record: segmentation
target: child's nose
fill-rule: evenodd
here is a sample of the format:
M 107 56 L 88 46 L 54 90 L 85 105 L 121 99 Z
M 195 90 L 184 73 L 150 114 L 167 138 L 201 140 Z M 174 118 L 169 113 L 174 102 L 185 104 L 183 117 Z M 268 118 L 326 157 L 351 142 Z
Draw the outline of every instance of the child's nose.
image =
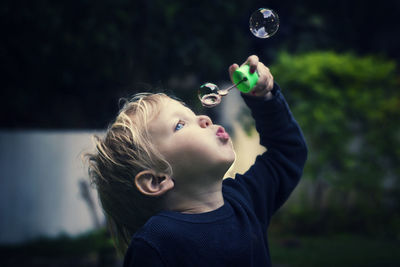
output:
M 199 123 L 200 127 L 205 128 L 210 126 L 213 125 L 212 121 L 208 116 L 202 115 L 200 116 L 199 117 Z

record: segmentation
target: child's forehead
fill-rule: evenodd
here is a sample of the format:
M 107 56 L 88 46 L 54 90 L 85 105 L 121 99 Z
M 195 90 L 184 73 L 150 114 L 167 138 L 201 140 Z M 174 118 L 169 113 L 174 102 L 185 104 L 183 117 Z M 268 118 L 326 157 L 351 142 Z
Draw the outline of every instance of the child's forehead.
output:
M 177 113 L 181 113 L 193 115 L 197 115 L 184 103 L 179 101 L 168 97 L 163 102 L 162 109 L 161 107 L 160 114 L 169 115 L 174 115 Z

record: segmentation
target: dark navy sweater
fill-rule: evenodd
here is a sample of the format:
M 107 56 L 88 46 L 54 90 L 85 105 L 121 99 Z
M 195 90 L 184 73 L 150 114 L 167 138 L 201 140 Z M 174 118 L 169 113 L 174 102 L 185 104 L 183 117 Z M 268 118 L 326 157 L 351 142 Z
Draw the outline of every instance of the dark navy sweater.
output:
M 290 110 L 276 83 L 272 92 L 274 97 L 268 100 L 241 95 L 250 109 L 255 120 L 256 128 L 260 135 L 260 143 L 267 148 L 266 152 L 256 158 L 255 162 L 245 174 L 236 174 L 235 179 L 228 178 L 223 181 L 223 187 L 224 205 L 216 210 L 210 212 L 198 214 L 186 214 L 169 211 L 164 211 L 152 217 L 148 221 L 133 237 L 124 261 L 124 267 L 133 266 L 239 266 L 271 266 L 267 237 L 267 229 L 272 215 L 287 199 L 297 184 L 302 174 L 307 155 L 307 149 L 303 135 Z

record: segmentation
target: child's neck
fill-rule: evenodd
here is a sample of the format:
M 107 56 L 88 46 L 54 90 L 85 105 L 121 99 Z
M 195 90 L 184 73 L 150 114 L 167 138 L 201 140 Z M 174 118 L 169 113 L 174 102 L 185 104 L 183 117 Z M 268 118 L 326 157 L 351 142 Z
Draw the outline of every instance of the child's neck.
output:
M 222 181 L 219 181 L 214 184 L 205 188 L 196 188 L 196 190 L 190 190 L 186 191 L 178 190 L 172 190 L 168 195 L 166 201 L 166 207 L 168 210 L 177 211 L 183 213 L 193 213 L 191 214 L 209 212 L 217 209 L 223 206 L 224 202 L 222 192 Z

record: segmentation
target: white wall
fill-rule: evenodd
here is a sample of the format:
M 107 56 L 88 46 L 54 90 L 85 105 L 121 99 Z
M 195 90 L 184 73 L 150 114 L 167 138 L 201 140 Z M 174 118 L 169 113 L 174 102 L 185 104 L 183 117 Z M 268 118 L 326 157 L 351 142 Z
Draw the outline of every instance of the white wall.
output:
M 85 150 L 89 150 L 93 148 L 90 137 L 95 132 L 73 131 L 4 131 L 0 132 L 0 243 L 16 243 L 24 241 L 40 236 L 55 236 L 62 233 L 74 235 L 94 228 L 95 224 L 90 214 L 88 206 L 81 196 L 79 184 L 79 180 L 87 177 L 87 172 L 83 167 L 79 154 Z M 98 216 L 103 222 L 104 218 L 99 207 L 95 191 L 91 188 L 92 196 L 96 203 Z

